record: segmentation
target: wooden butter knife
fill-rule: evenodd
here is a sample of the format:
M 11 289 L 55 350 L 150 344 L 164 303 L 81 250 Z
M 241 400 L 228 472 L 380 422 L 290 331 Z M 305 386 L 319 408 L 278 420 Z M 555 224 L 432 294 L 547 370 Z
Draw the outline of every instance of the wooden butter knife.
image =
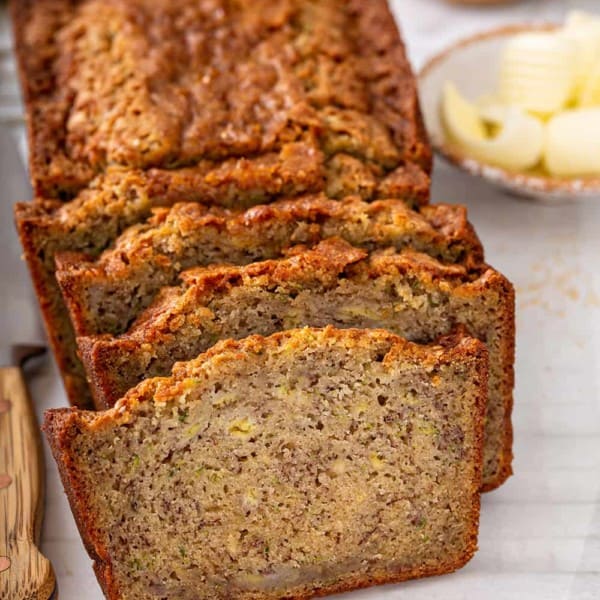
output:
M 44 352 L 45 346 L 13 346 L 13 366 L 0 367 L 0 598 L 15 600 L 47 600 L 55 590 L 55 577 L 50 561 L 41 554 L 37 547 L 41 529 L 44 498 L 44 477 L 42 447 L 38 424 L 24 379 L 22 367 L 27 359 Z
M 25 171 L 17 152 L 17 146 L 7 129 L 0 125 L 0 188 L 2 195 L 0 202 L 0 312 L 0 600 L 48 600 L 55 588 L 55 577 L 51 564 L 38 550 L 44 503 L 44 466 L 39 428 L 23 375 L 22 367 L 27 359 L 44 351 L 41 327 L 25 265 L 20 259 L 20 246 L 12 225 L 12 206 L 15 201 L 28 198 L 31 194 Z

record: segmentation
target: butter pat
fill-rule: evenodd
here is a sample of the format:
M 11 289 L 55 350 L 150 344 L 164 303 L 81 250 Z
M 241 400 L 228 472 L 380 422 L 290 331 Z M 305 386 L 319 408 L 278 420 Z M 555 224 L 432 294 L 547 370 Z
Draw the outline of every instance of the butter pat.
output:
M 588 105 L 597 104 L 600 96 L 596 93 L 600 87 L 600 18 L 580 11 L 572 11 L 568 16 L 562 32 L 563 36 L 576 45 L 576 59 L 574 64 L 575 82 L 574 98 L 580 105 Z
M 484 124 L 480 116 L 478 107 L 465 99 L 460 93 L 454 84 L 450 82 L 446 82 L 443 92 L 442 105 L 442 119 L 450 137 L 459 144 L 470 143 L 474 141 L 486 139 L 486 132 Z
M 546 145 L 545 166 L 552 175 L 563 176 L 600 175 L 600 108 L 585 108 L 574 110 L 566 111 L 555 116 L 548 122 L 546 130 Z

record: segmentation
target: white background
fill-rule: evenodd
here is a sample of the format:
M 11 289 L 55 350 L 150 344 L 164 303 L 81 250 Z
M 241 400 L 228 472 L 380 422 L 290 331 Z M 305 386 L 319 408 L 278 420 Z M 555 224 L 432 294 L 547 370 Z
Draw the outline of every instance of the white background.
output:
M 343 595 L 349 600 L 506 600 L 585 600 L 600 599 L 600 200 L 551 206 L 508 197 L 479 181 L 437 162 L 433 190 L 433 201 L 467 204 L 490 263 L 505 273 L 517 287 L 517 354 L 514 420 L 515 430 L 515 475 L 500 489 L 483 497 L 479 551 L 473 560 L 456 574 Z M 447 44 L 467 34 L 506 23 L 538 20 L 560 20 L 568 9 L 576 7 L 600 11 L 599 1 L 532 0 L 503 8 L 458 9 L 438 0 L 395 0 L 392 5 L 400 21 L 415 68 Z M 59 582 L 61 600 L 100 600 L 102 596 L 71 516 L 54 464 L 47 457 L 48 493 L 42 549 L 53 562 Z M 65 405 L 65 397 L 54 366 L 50 362 L 31 384 L 40 413 L 47 407 Z

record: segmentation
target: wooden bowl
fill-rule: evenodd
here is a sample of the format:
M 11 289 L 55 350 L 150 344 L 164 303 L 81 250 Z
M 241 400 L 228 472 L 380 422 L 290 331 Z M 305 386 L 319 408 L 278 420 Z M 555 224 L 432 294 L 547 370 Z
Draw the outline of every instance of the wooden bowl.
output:
M 517 25 L 500 28 L 470 37 L 456 43 L 429 60 L 419 73 L 419 84 L 421 103 L 426 126 L 434 149 L 437 153 L 461 169 L 473 175 L 485 178 L 493 184 L 512 193 L 529 198 L 551 201 L 571 200 L 590 197 L 600 197 L 600 177 L 564 178 L 551 176 L 541 172 L 514 172 L 498 167 L 483 163 L 465 154 L 463 150 L 448 140 L 441 118 L 440 105 L 444 83 L 451 80 L 468 99 L 474 100 L 497 89 L 500 64 L 501 51 L 510 37 L 523 32 L 554 29 L 553 25 L 534 26 L 530 25 Z

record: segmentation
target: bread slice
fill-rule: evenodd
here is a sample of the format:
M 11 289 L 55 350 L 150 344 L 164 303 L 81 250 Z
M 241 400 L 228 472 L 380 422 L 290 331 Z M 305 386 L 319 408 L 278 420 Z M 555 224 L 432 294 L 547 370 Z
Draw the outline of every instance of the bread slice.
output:
M 379 247 L 411 247 L 447 262 L 477 265 L 483 261 L 482 247 L 466 217 L 466 209 L 461 206 L 440 205 L 423 207 L 420 214 L 411 210 L 400 200 L 385 200 L 367 203 L 355 197 L 339 202 L 318 195 L 256 207 L 243 213 L 220 212 L 196 203 L 178 204 L 168 209 L 158 209 L 148 222 L 130 227 L 96 261 L 80 253 L 58 253 L 56 275 L 77 336 L 105 333 L 118 334 L 124 332 L 142 309 L 146 308 L 163 286 L 176 284 L 178 273 L 191 267 L 216 263 L 248 264 L 255 261 L 278 257 L 291 244 L 311 245 L 333 235 L 338 235 L 357 247 L 372 249 Z
M 222 164 L 247 191 L 279 187 L 278 194 L 328 190 L 328 194 L 397 195 L 407 188 L 407 178 L 426 178 L 432 162 L 419 108 L 416 85 L 396 25 L 385 0 L 320 0 L 211 0 L 178 0 L 176 7 L 169 0 L 78 0 L 12 0 L 14 33 L 29 127 L 30 169 L 36 193 L 45 197 L 71 198 L 98 174 L 114 169 L 139 170 L 170 187 L 178 186 L 183 195 L 197 192 L 195 181 L 204 178 L 213 192 L 219 181 L 209 181 Z M 428 189 L 424 188 L 416 201 L 427 201 Z M 272 177 L 263 177 L 271 167 Z
M 134 389 L 113 409 L 103 414 L 58 408 L 47 412 L 44 427 L 81 533 L 108 600 L 213 600 L 303 598 L 452 571 L 466 563 L 475 551 L 478 521 L 483 406 L 486 390 L 486 351 L 480 341 L 458 337 L 441 345 L 420 347 L 382 330 L 337 330 L 331 328 L 286 331 L 269 337 L 222 342 L 190 363 L 180 363 L 169 378 L 147 380 Z
M 129 389 L 147 377 L 168 375 L 175 361 L 188 360 L 211 347 L 217 340 L 229 338 L 239 339 L 252 334 L 268 335 L 280 330 L 302 326 L 381 327 L 415 341 L 429 342 L 463 324 L 473 336 L 487 343 L 490 356 L 490 387 L 486 418 L 484 454 L 484 489 L 496 488 L 510 473 L 512 436 L 510 418 L 512 402 L 514 346 L 514 293 L 511 285 L 501 274 L 484 265 L 472 273 L 460 265 L 445 265 L 426 255 L 412 251 L 378 251 L 370 255 L 337 238 L 320 243 L 315 249 L 284 259 L 267 261 L 242 267 L 225 266 L 193 269 L 182 274 L 183 283 L 178 287 L 164 288 L 157 298 L 126 333 L 119 336 L 103 335 L 78 337 L 78 345 L 98 408 L 110 407 Z

